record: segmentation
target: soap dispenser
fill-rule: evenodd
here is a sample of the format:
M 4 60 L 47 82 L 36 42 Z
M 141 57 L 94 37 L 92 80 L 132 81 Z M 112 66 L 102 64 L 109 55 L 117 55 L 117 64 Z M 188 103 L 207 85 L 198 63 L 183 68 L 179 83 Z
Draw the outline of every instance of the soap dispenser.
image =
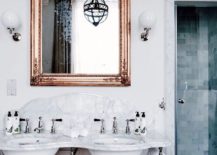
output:
M 5 126 L 6 124 L 6 129 L 5 134 L 8 135 L 12 135 L 13 131 L 13 122 L 12 118 L 11 111 L 8 111 L 7 118 L 6 116 L 6 121 Z
M 141 135 L 145 136 L 147 132 L 146 123 L 146 117 L 145 112 L 142 112 L 141 121 Z
M 15 111 L 13 121 L 13 134 L 19 134 L 20 132 L 20 120 L 18 111 Z
M 140 116 L 139 112 L 136 112 L 135 123 L 135 129 L 134 133 L 136 134 L 140 134 L 140 124 L 141 126 L 140 121 Z

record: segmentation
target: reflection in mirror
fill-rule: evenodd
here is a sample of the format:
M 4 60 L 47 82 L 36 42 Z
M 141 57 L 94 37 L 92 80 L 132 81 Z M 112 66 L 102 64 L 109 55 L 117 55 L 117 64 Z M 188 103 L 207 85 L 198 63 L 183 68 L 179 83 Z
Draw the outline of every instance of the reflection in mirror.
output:
M 96 26 L 89 21 L 85 18 L 84 11 L 84 4 L 91 0 L 83 1 L 85 0 L 44 0 L 42 4 L 42 61 L 43 73 L 60 73 L 83 74 L 98 74 L 102 75 L 115 74 L 119 74 L 120 70 L 120 47 L 119 49 L 120 41 L 120 11 L 119 0 L 106 0 L 105 2 L 109 7 L 107 19 L 103 22 Z
M 34 86 L 130 86 L 131 82 L 130 71 L 130 0 L 31 0 L 31 85 Z

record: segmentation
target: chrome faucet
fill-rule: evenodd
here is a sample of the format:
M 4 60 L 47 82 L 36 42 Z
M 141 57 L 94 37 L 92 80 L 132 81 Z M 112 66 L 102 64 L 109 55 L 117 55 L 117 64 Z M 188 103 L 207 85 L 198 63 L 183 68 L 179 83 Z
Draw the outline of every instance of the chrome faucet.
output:
M 101 121 L 100 133 L 102 134 L 106 133 L 105 132 L 104 119 L 94 119 L 95 122 L 100 122 Z
M 117 134 L 118 132 L 117 118 L 115 117 L 114 116 L 113 121 L 112 132 L 113 134 Z
M 26 123 L 25 129 L 24 133 L 30 133 L 29 120 L 29 118 L 24 118 L 26 119 L 20 118 L 20 121 L 25 121 Z
M 52 119 L 51 133 L 54 134 L 56 133 L 55 124 L 55 122 L 62 122 L 62 119 Z
M 126 122 L 127 122 L 126 129 L 125 133 L 128 134 L 132 133 L 131 132 L 130 129 L 129 122 L 135 122 L 135 119 L 127 119 Z
M 40 133 L 41 133 L 41 132 L 43 129 L 42 117 L 40 116 L 39 118 L 38 127 L 34 129 L 35 132 Z

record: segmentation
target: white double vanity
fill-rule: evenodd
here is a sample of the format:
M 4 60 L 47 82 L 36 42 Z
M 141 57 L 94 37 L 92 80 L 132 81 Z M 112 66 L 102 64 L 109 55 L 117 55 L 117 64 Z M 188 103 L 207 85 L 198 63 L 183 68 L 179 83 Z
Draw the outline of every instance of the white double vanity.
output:
M 38 99 L 31 101 L 19 110 L 20 117 L 24 120 L 29 120 L 21 122 L 21 134 L 6 136 L 4 131 L 1 132 L 0 141 L 0 148 L 4 155 L 55 155 L 60 148 L 71 148 L 86 149 L 92 155 L 144 155 L 142 154 L 157 155 L 162 154 L 162 149 L 167 147 L 171 144 L 167 139 L 153 131 L 147 129 L 148 133 L 144 136 L 134 134 L 134 123 L 132 122 L 128 124 L 126 120 L 133 119 L 135 116 L 135 111 L 131 111 L 130 105 L 124 107 L 125 103 L 118 100 L 100 96 L 85 94 L 70 94 L 46 99 Z M 114 128 L 114 116 L 116 118 L 115 131 Z M 94 122 L 97 120 L 104 120 L 101 122 Z M 127 132 L 126 129 L 127 123 L 129 126 Z

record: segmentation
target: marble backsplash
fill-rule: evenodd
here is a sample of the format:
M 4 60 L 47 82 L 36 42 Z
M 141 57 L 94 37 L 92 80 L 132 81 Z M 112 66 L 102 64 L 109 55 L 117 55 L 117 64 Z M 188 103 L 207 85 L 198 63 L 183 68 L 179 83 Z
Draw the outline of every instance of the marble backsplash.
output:
M 94 122 L 93 119 L 96 118 L 105 119 L 105 128 L 107 132 L 111 131 L 112 127 L 113 117 L 117 117 L 118 126 L 118 130 L 124 132 L 126 125 L 126 119 L 135 118 L 135 113 L 136 109 L 134 108 L 133 104 L 129 102 L 125 102 L 120 100 L 107 97 L 82 93 L 80 94 L 72 93 L 74 94 L 68 94 L 54 97 L 50 98 L 41 98 L 33 100 L 29 102 L 20 109 L 20 116 L 23 118 L 29 118 L 30 127 L 31 133 L 38 125 L 38 117 L 42 116 L 44 127 L 45 130 L 50 131 L 52 122 L 51 119 L 55 119 L 62 118 L 64 122 L 56 122 L 56 128 L 57 132 L 61 132 L 68 129 L 73 130 L 79 130 L 84 129 L 92 132 L 99 132 L 101 123 L 99 122 Z M 151 116 L 147 114 L 147 125 L 149 130 L 153 130 L 155 122 L 154 114 Z M 25 128 L 25 122 L 22 122 L 21 126 L 24 131 Z M 130 124 L 132 131 L 134 128 L 134 123 Z M 146 113 L 151 113 L 150 111 Z M 141 110 L 141 112 L 145 110 Z

